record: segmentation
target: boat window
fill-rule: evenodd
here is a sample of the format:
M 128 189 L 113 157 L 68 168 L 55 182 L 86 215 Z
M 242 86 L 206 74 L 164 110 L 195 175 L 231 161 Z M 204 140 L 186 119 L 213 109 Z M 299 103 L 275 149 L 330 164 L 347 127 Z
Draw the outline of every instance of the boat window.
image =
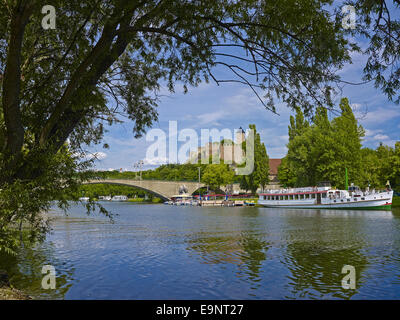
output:
M 363 198 L 362 196 L 361 200 L 365 200 L 364 196 Z
M 266 200 L 267 196 L 264 196 L 263 199 Z
M 321 197 L 322 195 L 322 198 L 326 198 L 327 194 L 326 193 L 322 193 Z
M 350 202 L 350 199 L 347 199 L 348 202 Z

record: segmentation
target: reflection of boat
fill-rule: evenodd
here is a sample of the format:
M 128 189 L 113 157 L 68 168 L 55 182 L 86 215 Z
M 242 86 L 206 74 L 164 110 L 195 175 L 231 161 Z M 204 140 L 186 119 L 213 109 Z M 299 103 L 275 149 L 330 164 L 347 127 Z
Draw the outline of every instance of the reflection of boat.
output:
M 123 195 L 115 195 L 117 196 L 113 196 L 111 200 L 112 201 L 127 201 L 128 197 L 127 199 L 127 196 Z
M 272 190 L 259 194 L 258 204 L 268 207 L 297 208 L 337 209 L 390 209 L 392 203 L 393 191 L 389 189 L 385 191 L 379 191 L 371 190 L 361 191 L 358 187 L 353 185 L 346 190 L 339 190 L 333 189 L 329 186 Z

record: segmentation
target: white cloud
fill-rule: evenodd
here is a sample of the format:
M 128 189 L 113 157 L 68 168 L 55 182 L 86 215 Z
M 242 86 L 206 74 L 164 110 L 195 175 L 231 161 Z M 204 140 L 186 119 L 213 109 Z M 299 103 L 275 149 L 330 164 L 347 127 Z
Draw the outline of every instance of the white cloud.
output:
M 107 154 L 103 152 L 94 152 L 96 153 L 92 153 L 85 156 L 90 159 L 96 158 L 94 159 L 100 160 L 105 159 L 107 156 Z
M 145 158 L 144 160 L 144 164 L 147 165 L 158 165 L 167 164 L 168 162 L 168 158 L 164 157 L 155 157 L 151 158 Z
M 365 113 L 357 111 L 355 113 L 356 118 L 358 118 L 359 122 L 364 125 L 373 124 L 381 124 L 389 120 L 392 120 L 393 118 L 400 117 L 400 108 L 386 108 L 380 107 L 372 111 L 366 111 Z
M 374 136 L 373 135 L 372 140 L 383 141 L 390 140 L 389 136 L 381 134 L 378 134 Z
M 86 160 L 93 160 L 91 159 L 101 160 L 105 159 L 107 156 L 107 154 L 103 152 L 96 152 L 92 153 L 88 152 L 88 153 L 83 152 L 81 153 L 74 153 L 74 157 L 75 156 L 82 158 Z

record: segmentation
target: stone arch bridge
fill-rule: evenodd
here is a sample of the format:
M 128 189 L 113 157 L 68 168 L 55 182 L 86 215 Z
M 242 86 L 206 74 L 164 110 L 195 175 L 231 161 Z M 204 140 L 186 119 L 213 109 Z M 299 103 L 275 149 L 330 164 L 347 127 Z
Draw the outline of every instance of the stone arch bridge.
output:
M 197 189 L 206 186 L 202 183 L 186 181 L 174 181 L 152 180 L 140 180 L 118 179 L 97 179 L 85 182 L 84 184 L 109 184 L 129 186 L 134 187 L 150 192 L 164 200 L 168 200 L 174 195 L 179 194 L 179 189 L 181 186 L 185 186 L 189 194 L 193 194 Z
M 173 195 L 179 194 L 179 190 L 181 186 L 185 186 L 188 194 L 192 194 L 201 187 L 205 187 L 206 185 L 198 182 L 182 181 L 149 180 L 117 179 L 98 179 L 94 180 L 89 180 L 83 184 L 109 184 L 129 186 L 138 188 L 149 192 L 164 200 L 170 200 Z M 229 192 L 246 192 L 240 188 L 240 186 L 237 182 L 236 184 L 232 184 L 232 188 Z M 279 188 L 279 185 L 269 185 L 267 189 L 275 189 Z M 221 188 L 223 190 L 225 189 Z

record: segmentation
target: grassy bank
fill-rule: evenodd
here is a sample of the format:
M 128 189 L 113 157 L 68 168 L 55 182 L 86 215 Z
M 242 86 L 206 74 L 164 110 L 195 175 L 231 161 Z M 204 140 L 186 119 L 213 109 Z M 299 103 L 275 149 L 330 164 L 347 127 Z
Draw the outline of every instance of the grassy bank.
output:
M 141 198 L 130 198 L 126 201 L 130 202 L 145 203 L 161 203 L 163 202 L 162 199 L 158 198 L 149 199 Z
M 2 287 L 4 288 L 0 288 L 0 300 L 30 300 L 31 298 L 27 295 L 20 291 L 16 289 L 8 287 Z
M 9 282 L 9 278 L 7 272 L 0 270 L 0 300 L 27 300 L 32 299 L 27 295 L 25 294 L 21 291 L 11 287 Z

